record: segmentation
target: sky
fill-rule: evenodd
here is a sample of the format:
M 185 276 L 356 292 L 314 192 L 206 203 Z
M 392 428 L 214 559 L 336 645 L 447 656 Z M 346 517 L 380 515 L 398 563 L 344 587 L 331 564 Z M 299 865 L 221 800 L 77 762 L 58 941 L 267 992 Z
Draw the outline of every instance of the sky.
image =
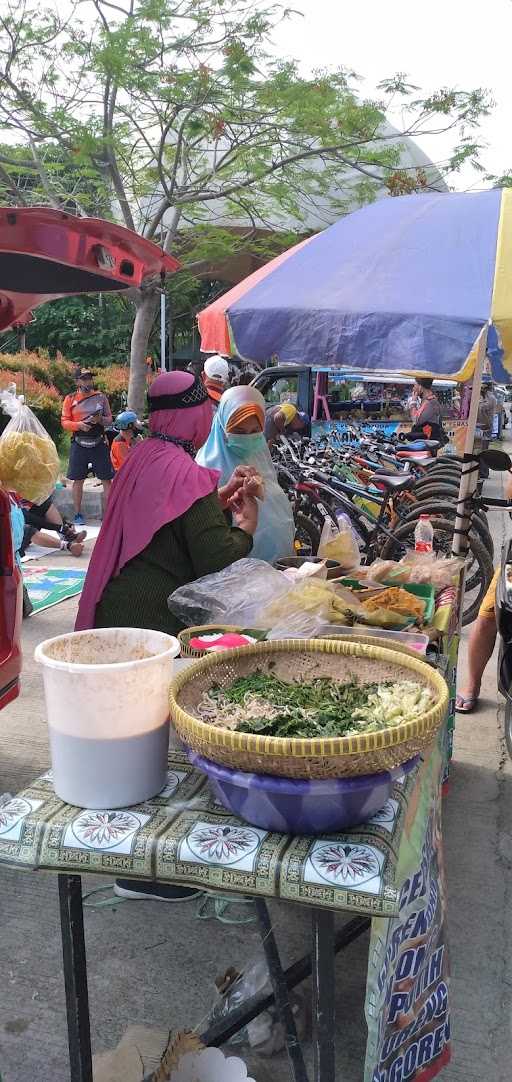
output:
M 297 57 L 305 70 L 326 66 L 352 68 L 362 77 L 361 90 L 370 96 L 380 96 L 376 88 L 379 81 L 400 71 L 407 73 L 411 82 L 428 92 L 447 86 L 468 90 L 483 86 L 491 92 L 495 105 L 491 115 L 482 122 L 480 137 L 488 144 L 480 159 L 487 172 L 499 175 L 512 167 L 512 81 L 510 70 L 512 39 L 512 0 L 387 0 L 290 0 L 290 6 L 304 15 L 289 21 L 274 35 L 279 55 Z M 426 137 L 416 140 L 433 161 L 441 161 L 448 155 L 453 144 L 453 135 Z M 467 164 L 461 173 L 449 176 L 449 184 L 459 190 L 486 186 L 479 174 Z M 388 113 L 388 119 L 399 128 L 403 126 L 401 113 Z

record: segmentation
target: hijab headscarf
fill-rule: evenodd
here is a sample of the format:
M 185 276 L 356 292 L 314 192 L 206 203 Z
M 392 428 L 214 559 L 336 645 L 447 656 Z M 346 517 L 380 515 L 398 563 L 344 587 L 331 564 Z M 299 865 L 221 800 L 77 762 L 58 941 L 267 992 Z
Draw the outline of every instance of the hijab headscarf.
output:
M 211 407 L 205 388 L 191 373 L 174 372 L 158 375 L 149 391 L 149 421 L 150 437 L 137 445 L 114 479 L 102 527 L 93 552 L 81 598 L 75 630 L 94 628 L 95 611 L 107 584 L 131 560 L 145 549 L 159 529 L 183 515 L 196 501 L 216 491 L 219 476 L 216 471 L 199 467 L 191 456 L 207 437 L 211 423 Z
M 263 425 L 265 413 L 265 402 L 262 395 L 255 388 L 248 386 L 237 386 L 223 393 L 207 442 L 198 453 L 196 461 L 203 466 L 220 471 L 220 478 L 222 485 L 228 481 L 236 467 L 240 465 L 250 465 L 261 475 L 265 486 L 265 498 L 259 505 L 258 525 L 254 536 L 251 556 L 273 563 L 279 557 L 293 555 L 294 523 L 290 503 L 278 483 L 274 467 L 263 432 L 248 435 L 232 433 L 233 421 L 244 414 L 258 416 Z M 247 407 L 251 407 L 251 413 L 247 414 Z

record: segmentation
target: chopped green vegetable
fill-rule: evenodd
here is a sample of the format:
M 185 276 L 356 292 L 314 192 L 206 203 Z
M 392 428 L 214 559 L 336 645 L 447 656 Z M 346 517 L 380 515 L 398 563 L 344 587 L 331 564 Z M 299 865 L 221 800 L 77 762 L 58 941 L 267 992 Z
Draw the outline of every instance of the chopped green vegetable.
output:
M 374 731 L 411 720 L 428 710 L 432 703 L 431 692 L 426 688 L 410 681 L 361 684 L 355 679 L 344 684 L 325 676 L 309 681 L 284 682 L 274 675 L 257 670 L 248 676 L 239 677 L 227 688 L 215 686 L 204 696 L 199 706 L 199 714 L 204 720 L 243 732 L 272 736 L 313 738 L 342 736 L 357 733 Z

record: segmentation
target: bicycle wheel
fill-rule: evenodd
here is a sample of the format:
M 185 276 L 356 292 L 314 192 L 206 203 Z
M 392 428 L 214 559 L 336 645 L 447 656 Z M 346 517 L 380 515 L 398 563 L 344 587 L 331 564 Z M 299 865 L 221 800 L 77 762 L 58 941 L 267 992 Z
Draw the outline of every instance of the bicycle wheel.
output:
M 436 517 L 440 513 L 439 500 L 435 501 L 421 501 L 412 509 L 408 513 L 400 522 L 407 523 L 413 521 L 417 522 L 420 514 L 426 514 L 432 517 Z M 492 560 L 494 555 L 494 546 L 492 538 L 486 522 L 482 520 L 478 514 L 473 513 L 472 524 L 472 529 L 478 536 L 483 545 L 489 552 Z M 444 517 L 454 521 L 456 516 L 456 507 L 450 508 L 443 506 L 442 512 Z
M 458 486 L 455 488 L 445 484 L 431 482 L 432 484 L 413 490 L 414 494 L 419 502 L 426 502 L 434 499 L 451 504 L 456 505 L 458 494 Z M 438 514 L 441 513 L 440 503 L 438 503 Z
M 296 553 L 302 556 L 316 556 L 319 548 L 321 533 L 316 523 L 301 512 L 297 512 L 295 516 L 295 534 L 294 541 Z
M 429 471 L 424 480 L 433 479 L 446 481 L 460 483 L 461 474 L 448 469 L 434 469 Z
M 445 473 L 445 471 L 433 471 L 422 477 L 417 483 L 415 487 L 419 488 L 430 484 L 439 483 L 447 484 L 458 489 L 460 484 L 460 478 L 455 475 Z
M 466 584 L 463 602 L 462 624 L 465 626 L 476 618 L 479 608 L 493 575 L 493 566 L 491 558 L 478 536 L 472 531 L 469 538 L 470 547 L 466 563 Z M 391 538 L 386 539 L 381 555 L 383 559 L 399 560 L 409 550 L 414 549 L 414 532 L 416 523 L 412 522 L 399 525 Z M 445 556 L 451 555 L 453 540 L 453 521 L 441 518 L 432 518 L 431 522 L 434 530 L 434 551 Z

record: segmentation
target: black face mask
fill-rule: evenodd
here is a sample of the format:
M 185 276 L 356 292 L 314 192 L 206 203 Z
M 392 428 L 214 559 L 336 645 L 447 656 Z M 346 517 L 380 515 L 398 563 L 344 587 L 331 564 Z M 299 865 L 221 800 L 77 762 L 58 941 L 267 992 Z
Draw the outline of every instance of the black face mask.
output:
M 93 391 L 93 383 L 83 384 L 80 383 L 78 386 L 79 387 L 79 391 L 83 393 L 88 393 Z

